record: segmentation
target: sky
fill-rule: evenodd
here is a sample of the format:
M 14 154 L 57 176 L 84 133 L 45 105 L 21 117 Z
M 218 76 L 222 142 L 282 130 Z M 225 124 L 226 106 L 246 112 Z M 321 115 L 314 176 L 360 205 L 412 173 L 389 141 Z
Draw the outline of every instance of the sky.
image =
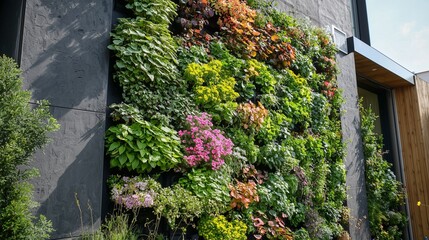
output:
M 371 46 L 378 50 L 387 56 L 412 72 L 418 73 L 420 72 L 429 71 L 429 0 L 366 0 L 367 6 L 370 35 Z

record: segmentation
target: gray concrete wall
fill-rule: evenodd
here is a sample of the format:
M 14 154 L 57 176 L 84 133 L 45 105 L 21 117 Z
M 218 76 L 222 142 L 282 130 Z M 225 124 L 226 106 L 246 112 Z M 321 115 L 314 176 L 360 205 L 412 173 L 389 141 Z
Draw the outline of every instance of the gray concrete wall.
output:
M 81 216 L 75 200 L 75 195 L 80 201 L 84 228 L 89 229 L 93 222 L 95 228 L 100 224 L 102 211 L 104 148 L 104 137 L 106 113 L 107 89 L 109 74 L 109 56 L 107 48 L 111 23 L 112 7 L 113 1 L 109 0 L 27 0 L 26 5 L 21 62 L 21 66 L 24 72 L 25 88 L 30 89 L 33 95 L 32 103 L 42 99 L 48 99 L 52 105 L 51 112 L 61 125 L 61 130 L 52 134 L 53 140 L 44 150 L 36 153 L 34 165 L 40 169 L 41 177 L 35 179 L 35 198 L 41 205 L 36 212 L 45 215 L 54 223 L 55 233 L 51 236 L 56 239 L 73 236 L 81 233 Z
M 360 120 L 358 106 L 358 102 L 357 81 L 355 69 L 353 53 L 347 55 L 340 53 L 337 56 L 337 62 L 341 72 L 337 79 L 340 89 L 342 90 L 345 101 L 343 105 L 342 124 L 342 128 L 344 141 L 347 145 L 346 150 L 347 154 L 345 162 L 347 173 L 347 204 L 350 209 L 350 215 L 349 228 L 352 239 L 357 239 L 361 240 L 370 239 L 369 230 L 369 224 L 367 218 L 367 206 L 365 185 L 364 164 L 362 141 L 360 133 Z M 288 12 L 299 18 L 308 18 L 312 23 L 324 28 L 333 25 L 343 31 L 349 36 L 353 36 L 352 13 L 351 1 L 333 0 L 278 0 L 279 8 L 284 11 Z

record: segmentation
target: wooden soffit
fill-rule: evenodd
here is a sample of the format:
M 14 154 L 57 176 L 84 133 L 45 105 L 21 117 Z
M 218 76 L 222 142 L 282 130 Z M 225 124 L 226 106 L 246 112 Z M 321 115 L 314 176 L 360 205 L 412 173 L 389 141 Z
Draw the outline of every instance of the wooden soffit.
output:
M 355 37 L 351 37 L 347 39 L 348 49 L 349 53 L 354 52 L 355 66 L 357 75 L 376 82 L 381 85 L 391 88 L 394 88 L 414 85 L 414 74 L 394 61 L 370 46 Z

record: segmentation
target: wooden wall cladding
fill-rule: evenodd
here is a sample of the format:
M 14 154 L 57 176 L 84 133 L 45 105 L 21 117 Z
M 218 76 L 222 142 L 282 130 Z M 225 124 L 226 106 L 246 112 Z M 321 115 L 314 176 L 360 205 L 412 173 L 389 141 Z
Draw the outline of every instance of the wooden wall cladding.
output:
M 429 237 L 429 83 L 417 78 L 415 86 L 403 87 L 395 89 L 395 98 L 396 102 L 403 161 L 406 185 L 405 184 L 410 210 L 410 217 L 414 239 L 418 240 L 425 239 L 425 236 Z M 417 206 L 419 200 L 423 205 Z

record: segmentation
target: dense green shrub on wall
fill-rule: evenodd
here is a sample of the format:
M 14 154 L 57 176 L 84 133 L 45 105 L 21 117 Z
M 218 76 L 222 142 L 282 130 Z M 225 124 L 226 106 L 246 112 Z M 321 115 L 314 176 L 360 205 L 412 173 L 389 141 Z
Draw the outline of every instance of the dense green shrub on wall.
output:
M 402 235 L 406 220 L 404 213 L 399 209 L 404 205 L 405 197 L 405 193 L 400 182 L 396 180 L 395 176 L 391 169 L 392 165 L 383 158 L 383 143 L 382 136 L 375 132 L 375 121 L 378 116 L 369 108 L 367 109 L 360 107 L 361 119 L 361 125 L 363 142 L 365 159 L 365 176 L 368 201 L 368 208 L 370 227 L 370 231 L 373 239 L 387 239 L 391 240 L 402 239 Z
M 27 169 L 32 155 L 36 150 L 41 148 L 48 140 L 47 133 L 58 128 L 56 121 L 50 114 L 48 109 L 47 102 L 43 101 L 33 108 L 28 104 L 31 97 L 30 92 L 22 90 L 22 80 L 20 77 L 21 72 L 14 60 L 1 55 L 0 60 L 0 164 L 0 239 L 45 239 L 49 238 L 49 234 L 52 230 L 51 223 L 43 215 L 38 219 L 32 215 L 31 209 L 37 204 L 32 199 L 32 185 L 27 182 L 27 180 L 37 175 L 37 169 Z
M 171 10 L 173 3 L 168 0 L 162 0 L 166 8 L 155 2 L 146 0 L 132 0 L 127 7 L 133 10 L 135 18 L 120 20 L 112 35 L 111 49 L 116 57 L 115 78 L 123 89 L 124 104 L 114 106 L 113 118 L 122 121 L 108 129 L 106 145 L 113 169 L 122 168 L 121 173 L 133 175 L 143 172 L 155 178 L 159 176 L 175 176 L 171 181 L 155 191 L 152 209 L 155 216 L 155 227 L 150 232 L 150 239 L 157 237 L 160 218 L 166 218 L 172 230 L 186 230 L 185 226 L 195 226 L 204 238 L 225 239 L 221 236 L 235 236 L 240 239 L 250 236 L 260 239 L 335 239 L 342 234 L 347 217 L 344 205 L 346 198 L 345 190 L 344 149 L 341 137 L 340 111 L 341 95 L 337 89 L 335 60 L 336 48 L 324 31 L 276 11 L 270 3 L 262 1 L 191 0 L 178 2 L 176 19 L 169 25 L 175 15 Z M 169 149 L 165 155 L 161 150 L 168 145 Z M 151 165 L 142 170 L 141 164 Z M 186 200 L 193 205 L 185 206 Z

